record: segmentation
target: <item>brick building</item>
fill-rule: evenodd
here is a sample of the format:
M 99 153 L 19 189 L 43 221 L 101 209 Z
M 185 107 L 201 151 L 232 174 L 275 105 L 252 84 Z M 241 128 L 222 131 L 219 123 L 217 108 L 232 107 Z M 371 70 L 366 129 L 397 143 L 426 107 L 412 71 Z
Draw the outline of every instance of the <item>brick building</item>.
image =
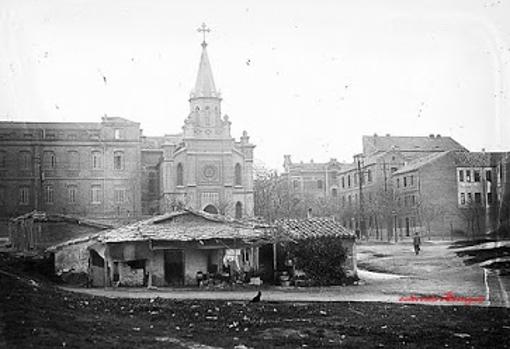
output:
M 253 215 L 253 148 L 245 131 L 238 142 L 230 134 L 231 123 L 226 115 L 221 114 L 221 97 L 215 86 L 207 53 L 207 43 L 203 42 L 199 68 L 195 87 L 190 96 L 190 112 L 185 121 L 182 133 L 157 137 L 143 137 L 139 124 L 119 117 L 103 117 L 101 122 L 78 123 L 58 122 L 0 122 L 0 235 L 7 235 L 7 219 L 36 209 L 51 213 L 59 213 L 90 217 L 96 219 L 129 221 L 143 216 L 166 212 L 184 206 L 213 213 L 219 212 L 238 217 Z
M 337 199 L 338 216 L 346 227 L 359 230 L 361 234 L 378 239 L 388 239 L 393 237 L 395 222 L 393 218 L 396 207 L 394 200 L 392 175 L 411 161 L 446 151 L 467 152 L 467 149 L 451 138 L 438 135 L 433 135 L 421 137 L 397 137 L 388 135 L 382 136 L 362 136 L 363 152 L 354 156 L 353 163 L 340 163 L 334 159 L 327 163 L 292 163 L 290 155 L 284 155 L 284 171 L 281 176 L 288 180 L 290 190 L 309 200 L 327 196 Z
M 394 227 L 400 238 L 412 236 L 415 231 L 420 231 L 427 235 L 449 238 L 458 233 L 471 237 L 482 235 L 496 228 L 498 211 L 497 185 L 496 176 L 498 164 L 505 153 L 468 152 L 448 151 L 430 155 L 413 161 L 393 174 L 393 178 L 397 207 L 394 217 Z
M 26 122 L 0 122 L 0 215 L 5 224 L 7 217 L 14 217 L 36 209 L 51 213 L 59 213 L 90 217 L 100 219 L 115 217 L 126 218 L 139 216 L 141 212 L 139 162 L 140 164 L 140 124 L 117 117 L 103 117 L 102 121 L 97 123 L 48 123 Z

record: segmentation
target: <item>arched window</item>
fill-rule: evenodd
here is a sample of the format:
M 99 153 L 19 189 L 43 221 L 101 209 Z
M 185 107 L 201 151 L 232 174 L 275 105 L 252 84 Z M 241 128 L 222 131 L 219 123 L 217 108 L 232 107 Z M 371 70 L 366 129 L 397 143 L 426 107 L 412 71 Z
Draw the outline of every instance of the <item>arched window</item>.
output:
M 235 206 L 235 218 L 237 219 L 241 219 L 243 215 L 242 208 L 242 203 L 238 201 Z
M 182 163 L 180 163 L 177 165 L 176 178 L 176 183 L 178 186 L 182 186 L 183 184 L 184 173 L 183 172 L 183 167 Z
M 241 166 L 238 162 L 235 166 L 235 185 L 242 185 L 242 179 Z
M 92 169 L 96 170 L 97 169 L 101 169 L 102 167 L 102 161 L 101 152 L 99 151 L 92 151 L 91 155 Z
M 218 214 L 218 210 L 214 205 L 210 204 L 208 205 L 204 208 L 204 210 L 205 212 L 213 214 Z
M 333 197 L 337 197 L 337 190 L 338 189 L 334 188 L 332 190 L 332 195 Z
M 319 179 L 317 182 L 317 187 L 318 189 L 322 189 L 323 187 L 323 181 Z
M 48 169 L 52 169 L 56 168 L 56 156 L 54 152 L 52 151 L 45 151 L 43 154 L 43 168 Z
M 115 151 L 114 154 L 114 170 L 123 170 L 124 168 L 124 155 L 122 151 Z
M 348 175 L 347 180 L 347 186 L 350 187 L 351 185 L 351 177 L 352 176 Z
M 368 170 L 367 171 L 367 182 L 370 183 L 372 182 L 372 173 L 370 169 Z

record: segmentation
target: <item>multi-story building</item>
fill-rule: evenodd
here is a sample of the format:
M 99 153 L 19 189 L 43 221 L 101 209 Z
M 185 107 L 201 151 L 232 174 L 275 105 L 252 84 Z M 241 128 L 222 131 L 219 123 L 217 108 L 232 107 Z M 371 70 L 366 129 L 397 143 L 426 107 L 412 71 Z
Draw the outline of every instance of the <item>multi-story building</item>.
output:
M 253 146 L 249 141 L 246 130 L 238 142 L 230 134 L 231 123 L 227 115 L 222 115 L 220 94 L 216 89 L 207 53 L 207 44 L 202 42 L 202 52 L 197 79 L 189 100 L 190 112 L 183 127 L 183 133 L 175 137 L 166 137 L 162 146 L 163 154 L 160 166 L 160 210 L 167 210 L 178 202 L 193 208 L 213 213 L 225 213 L 239 218 L 246 215 L 253 215 Z
M 230 129 L 231 123 L 228 116 L 221 114 L 221 96 L 216 90 L 204 40 L 196 84 L 189 100 L 190 112 L 183 127 L 183 133 L 158 137 L 146 137 L 142 135 L 139 123 L 116 117 L 104 117 L 99 123 L 80 123 L 0 122 L 0 221 L 0 234 L 7 234 L 6 223 L 9 218 L 36 209 L 54 213 L 63 213 L 109 220 L 131 220 L 185 206 L 214 213 L 222 213 L 237 217 L 253 216 L 253 148 L 245 131 L 238 142 L 231 136 Z
M 496 228 L 498 208 L 496 173 L 498 164 L 505 153 L 471 152 L 448 151 L 430 155 L 413 161 L 393 174 L 393 178 L 397 208 L 394 215 L 395 225 L 395 233 L 401 237 L 409 237 L 417 230 L 427 235 L 448 238 L 461 233 L 465 236 L 472 237 L 481 235 Z
M 139 216 L 141 212 L 139 162 L 140 164 L 140 124 L 116 117 L 104 117 L 100 123 L 60 123 L 0 122 L 0 214 L 3 220 L 36 209 L 54 213 L 65 213 L 96 218 L 117 217 L 127 218 Z
M 289 187 L 293 192 L 304 196 L 323 197 L 330 195 L 334 197 L 338 196 L 338 185 L 339 187 L 338 174 L 341 169 L 346 164 L 340 163 L 335 159 L 331 159 L 328 163 L 316 163 L 312 160 L 308 163 L 293 163 L 290 155 L 284 155 L 284 171 L 281 176 L 288 181 Z
M 283 177 L 288 178 L 289 182 L 289 188 L 309 200 L 314 198 L 327 196 L 336 197 L 338 201 L 338 216 L 344 225 L 352 229 L 359 230 L 362 235 L 380 239 L 388 239 L 393 237 L 395 222 L 394 218 L 397 207 L 394 198 L 392 175 L 411 161 L 446 151 L 467 152 L 467 149 L 451 138 L 431 135 L 423 137 L 397 137 L 388 135 L 382 136 L 373 135 L 362 137 L 363 150 L 361 154 L 355 155 L 353 163 L 340 163 L 335 160 L 325 163 L 292 163 L 289 154 L 285 156 Z

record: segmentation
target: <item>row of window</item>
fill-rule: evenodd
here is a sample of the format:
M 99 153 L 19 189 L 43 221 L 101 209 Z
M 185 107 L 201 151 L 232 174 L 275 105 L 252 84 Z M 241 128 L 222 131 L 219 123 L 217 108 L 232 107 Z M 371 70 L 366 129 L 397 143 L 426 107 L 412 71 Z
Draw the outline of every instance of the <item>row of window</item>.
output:
M 460 205 L 466 205 L 474 202 L 476 204 L 482 204 L 482 193 L 480 192 L 461 192 L 460 194 L 459 201 Z M 488 194 L 487 192 L 486 198 L 487 204 L 492 204 L 493 202 L 493 194 L 489 192 Z
M 356 193 L 353 195 L 342 196 L 342 207 L 346 207 L 345 206 L 347 203 L 350 207 L 351 206 L 354 200 L 354 204 L 357 204 L 358 202 L 358 193 Z M 364 197 L 368 202 L 372 202 L 373 198 L 372 192 L 369 192 L 365 194 Z M 336 191 L 336 189 L 334 189 L 335 191 L 333 195 L 333 196 L 337 196 Z
M 51 130 L 44 130 L 42 134 L 42 138 L 48 140 L 62 139 L 66 138 L 68 140 L 87 139 L 98 140 L 100 137 L 100 132 L 95 130 L 93 131 L 87 131 L 79 133 L 73 132 L 67 133 L 67 135 L 62 132 L 59 132 Z M 25 132 L 18 134 L 12 132 L 8 134 L 2 133 L 0 135 L 0 139 L 5 139 L 21 137 L 25 139 L 32 139 L 41 137 L 41 133 L 31 132 Z M 114 139 L 121 139 L 121 129 L 114 129 Z
M 99 204 L 102 202 L 103 194 L 102 185 L 92 185 L 90 188 L 90 204 Z M 26 186 L 21 186 L 18 190 L 18 203 L 21 205 L 29 205 L 31 194 L 30 187 Z M 43 186 L 44 202 L 47 204 L 54 204 L 55 200 L 54 187 L 50 185 Z M 78 187 L 75 185 L 69 185 L 67 188 L 67 204 L 76 204 L 78 197 Z M 126 200 L 126 190 L 123 188 L 114 188 L 114 202 L 117 204 L 123 204 Z M 5 205 L 6 201 L 5 188 L 0 186 L 0 205 Z
M 397 188 L 400 188 L 401 184 L 404 187 L 410 187 L 414 186 L 414 176 L 412 175 L 408 176 L 406 176 L 399 178 L 396 179 L 396 184 Z M 401 182 L 401 178 L 402 179 L 402 183 Z
M 58 166 L 57 155 L 52 151 L 43 151 L 42 167 L 45 169 L 56 169 Z M 79 169 L 80 159 L 78 151 L 68 151 L 67 154 L 66 165 L 68 169 Z M 22 170 L 30 170 L 32 166 L 32 153 L 28 151 L 19 151 L 20 166 Z M 103 153 L 99 151 L 91 151 L 91 168 L 97 170 L 103 168 Z M 124 170 L 124 151 L 115 151 L 113 154 L 113 168 L 116 170 Z M 5 151 L 0 151 L 0 168 L 5 168 L 7 165 L 7 156 Z
M 349 188 L 351 187 L 351 176 L 350 174 L 346 176 L 348 177 L 342 176 L 341 179 L 341 184 L 342 188 L 346 188 L 346 184 L 348 189 Z M 372 172 L 369 168 L 366 172 L 366 177 L 367 183 L 371 183 L 373 180 L 372 176 Z M 354 173 L 352 176 L 353 182 L 352 180 L 353 184 L 354 187 L 358 186 L 358 181 L 359 177 L 358 173 Z M 364 177 L 362 174 L 361 179 L 362 180 L 361 184 L 363 184 L 363 181 Z
M 481 170 L 472 170 L 466 169 L 468 170 L 459 170 L 459 182 L 480 182 L 481 178 Z M 486 169 L 488 170 L 485 170 L 485 179 L 489 182 L 493 181 L 492 180 L 492 172 L 490 169 Z
M 347 187 L 350 188 L 351 186 L 351 176 L 350 174 L 345 177 L 341 177 L 341 182 L 342 188 L 346 188 L 346 179 L 347 177 Z M 354 173 L 352 177 L 353 179 L 353 185 L 355 188 L 358 184 L 358 179 L 359 177 L 357 173 Z M 366 171 L 367 177 L 367 182 L 370 183 L 373 181 L 371 169 Z M 316 183 L 317 183 L 317 189 L 322 189 L 324 188 L 324 184 L 322 179 L 318 179 Z M 294 189 L 298 189 L 299 185 L 299 181 L 298 180 L 294 180 L 293 185 Z M 336 189 L 333 189 L 333 196 L 337 196 L 337 192 Z M 334 183 L 336 179 L 336 173 L 333 180 Z

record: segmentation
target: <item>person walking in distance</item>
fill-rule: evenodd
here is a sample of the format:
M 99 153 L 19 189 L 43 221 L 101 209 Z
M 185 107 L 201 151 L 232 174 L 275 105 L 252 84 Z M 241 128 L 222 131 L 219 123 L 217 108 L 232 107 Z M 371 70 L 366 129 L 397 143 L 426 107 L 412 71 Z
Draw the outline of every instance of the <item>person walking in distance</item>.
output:
M 413 238 L 413 242 L 415 254 L 418 255 L 420 250 L 421 240 L 418 232 L 416 232 L 414 237 Z

